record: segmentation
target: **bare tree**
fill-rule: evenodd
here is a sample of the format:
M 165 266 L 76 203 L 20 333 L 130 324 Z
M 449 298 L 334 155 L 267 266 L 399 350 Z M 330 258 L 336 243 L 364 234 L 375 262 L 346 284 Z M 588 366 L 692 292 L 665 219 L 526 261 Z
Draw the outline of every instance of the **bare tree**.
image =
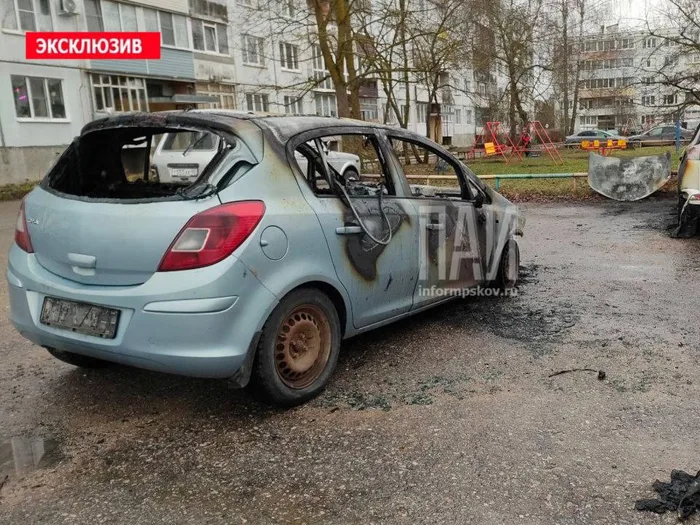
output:
M 667 117 L 681 118 L 686 107 L 700 105 L 700 6 L 696 0 L 667 0 L 664 4 L 648 14 L 645 34 L 641 43 L 646 52 L 640 71 L 642 89 L 656 86 L 655 90 L 659 99 L 655 103 L 663 107 L 656 109 Z
M 490 59 L 503 67 L 508 80 L 506 92 L 508 99 L 508 116 L 511 137 L 516 137 L 518 121 L 524 125 L 530 118 L 529 110 L 536 84 L 540 81 L 539 75 L 550 67 L 546 60 L 542 60 L 541 52 L 546 35 L 542 34 L 543 27 L 539 23 L 543 14 L 544 0 L 473 0 L 474 13 L 495 35 L 495 44 L 492 49 L 486 51 L 491 53 Z

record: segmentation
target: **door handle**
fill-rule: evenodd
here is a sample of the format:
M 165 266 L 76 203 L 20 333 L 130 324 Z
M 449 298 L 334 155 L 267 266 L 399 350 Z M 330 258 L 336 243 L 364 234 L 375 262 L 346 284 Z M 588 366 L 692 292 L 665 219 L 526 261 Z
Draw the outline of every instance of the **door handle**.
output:
M 346 235 L 359 234 L 363 233 L 362 227 L 358 226 L 345 226 L 343 227 L 337 227 L 336 230 L 336 234 L 341 235 Z
M 437 231 L 441 231 L 444 230 L 444 225 L 439 223 L 430 223 L 426 225 L 426 229 L 431 230 Z

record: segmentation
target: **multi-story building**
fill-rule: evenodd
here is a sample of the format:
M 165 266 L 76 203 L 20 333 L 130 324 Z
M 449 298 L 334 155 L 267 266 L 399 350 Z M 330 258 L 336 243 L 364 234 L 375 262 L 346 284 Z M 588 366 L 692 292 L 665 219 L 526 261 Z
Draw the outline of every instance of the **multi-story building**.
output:
M 336 94 L 312 30 L 291 31 L 292 21 L 305 14 L 306 3 L 289 0 L 267 7 L 255 0 L 0 0 L 0 183 L 15 182 L 40 177 L 86 122 L 109 114 L 133 111 L 153 111 L 191 107 L 235 109 L 275 113 L 337 115 Z M 439 112 L 442 123 L 442 139 L 445 144 L 464 145 L 471 142 L 490 115 L 490 106 L 504 87 L 503 74 L 494 68 L 474 70 L 466 63 L 463 67 L 442 73 L 438 105 L 428 103 L 428 91 L 412 76 L 408 129 L 425 134 L 429 114 Z M 25 60 L 25 35 L 27 31 L 155 31 L 161 33 L 161 58 L 157 60 Z M 378 80 L 366 77 L 360 88 L 361 117 L 366 120 L 397 123 Z M 396 101 L 403 106 L 403 87 Z
M 580 58 L 582 66 L 579 87 L 579 104 L 576 130 L 599 128 L 617 130 L 647 128 L 659 123 L 680 120 L 691 124 L 697 124 L 700 113 L 698 106 L 685 104 L 685 95 L 666 85 L 663 80 L 689 68 L 698 66 L 694 61 L 700 62 L 700 56 L 686 56 L 666 38 L 660 38 L 641 31 L 618 31 L 614 28 L 602 28 L 600 33 L 586 36 L 580 43 Z

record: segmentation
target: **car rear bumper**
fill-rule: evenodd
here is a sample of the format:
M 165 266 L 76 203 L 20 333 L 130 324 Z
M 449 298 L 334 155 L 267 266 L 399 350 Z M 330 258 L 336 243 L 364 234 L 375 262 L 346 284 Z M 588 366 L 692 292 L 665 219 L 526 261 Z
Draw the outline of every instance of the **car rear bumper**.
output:
M 10 304 L 10 320 L 20 333 L 35 344 L 155 371 L 198 377 L 225 378 L 236 376 L 249 361 L 263 323 L 278 301 L 237 258 L 233 257 L 207 268 L 178 272 L 156 273 L 146 282 L 137 286 L 91 286 L 70 281 L 49 272 L 41 266 L 33 255 L 12 246 L 7 273 Z M 43 300 L 48 296 L 120 309 L 120 318 L 115 339 L 104 339 L 44 325 L 39 321 Z

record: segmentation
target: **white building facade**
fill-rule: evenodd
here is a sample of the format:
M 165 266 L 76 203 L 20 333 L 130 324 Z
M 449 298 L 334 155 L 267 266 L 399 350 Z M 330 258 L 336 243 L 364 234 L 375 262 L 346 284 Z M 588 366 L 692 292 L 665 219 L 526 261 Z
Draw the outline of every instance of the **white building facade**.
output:
M 264 6 L 256 0 L 146 0 L 133 2 L 106 0 L 0 0 L 0 184 L 39 179 L 88 121 L 110 114 L 134 111 L 153 111 L 193 107 L 234 109 L 274 113 L 337 115 L 336 95 L 312 31 L 287 30 L 299 16 L 306 16 L 306 3 L 289 0 Z M 427 112 L 440 111 L 443 143 L 457 146 L 470 144 L 483 127 L 487 105 L 504 87 L 503 75 L 498 72 L 473 72 L 466 63 L 463 68 L 443 73 L 438 109 L 428 104 L 427 90 L 412 78 L 408 129 L 425 135 Z M 25 60 L 25 35 L 26 31 L 157 31 L 161 33 L 161 60 Z M 361 114 L 364 120 L 396 123 L 378 80 L 367 78 L 360 89 Z M 396 97 L 400 105 L 406 104 L 400 95 Z
M 691 128 L 700 123 L 700 107 L 686 103 L 684 93 L 662 84 L 662 80 L 690 68 L 697 69 L 700 65 L 700 55 L 688 55 L 682 52 L 667 39 L 656 37 L 640 31 L 616 31 L 604 30 L 599 33 L 587 36 L 580 44 L 580 56 L 582 67 L 579 85 L 579 104 L 576 130 L 595 129 L 613 130 L 617 131 L 647 129 L 655 125 L 680 120 Z

